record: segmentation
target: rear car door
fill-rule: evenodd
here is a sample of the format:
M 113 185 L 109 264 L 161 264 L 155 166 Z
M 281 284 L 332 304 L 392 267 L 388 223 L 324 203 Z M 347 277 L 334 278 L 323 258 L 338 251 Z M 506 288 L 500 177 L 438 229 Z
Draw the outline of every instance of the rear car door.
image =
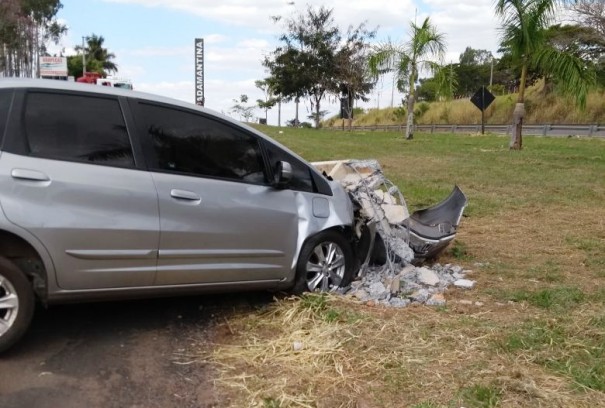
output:
M 259 137 L 238 127 L 197 111 L 141 101 L 133 101 L 133 111 L 146 151 L 146 157 L 158 192 L 160 211 L 160 236 L 157 285 L 247 283 L 265 281 L 269 283 L 286 277 L 292 270 L 298 232 L 298 214 L 294 192 L 290 190 L 277 190 L 269 185 Z
M 57 283 L 61 288 L 69 290 L 151 286 L 155 278 L 159 229 L 157 195 L 150 173 L 137 169 L 138 153 L 133 148 L 119 98 L 110 95 L 32 89 L 17 91 L 0 162 L 0 185 L 8 187 L 0 204 L 10 221 L 34 234 L 46 247 L 51 255 L 57 271 Z

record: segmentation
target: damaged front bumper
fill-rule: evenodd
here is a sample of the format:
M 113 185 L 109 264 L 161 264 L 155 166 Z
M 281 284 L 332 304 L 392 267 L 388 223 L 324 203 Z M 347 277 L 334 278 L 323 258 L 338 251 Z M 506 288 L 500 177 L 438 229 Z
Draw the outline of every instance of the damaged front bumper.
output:
M 399 188 L 386 178 L 378 162 L 374 160 L 342 160 L 312 163 L 317 169 L 328 177 L 341 183 L 348 193 L 355 207 L 355 230 L 358 241 L 358 255 L 363 267 L 372 260 L 376 263 L 391 263 L 405 264 L 422 261 L 429 258 L 433 258 L 443 250 L 454 238 L 464 210 L 467 204 L 467 198 L 457 185 L 449 196 L 437 205 L 409 214 L 406 202 Z

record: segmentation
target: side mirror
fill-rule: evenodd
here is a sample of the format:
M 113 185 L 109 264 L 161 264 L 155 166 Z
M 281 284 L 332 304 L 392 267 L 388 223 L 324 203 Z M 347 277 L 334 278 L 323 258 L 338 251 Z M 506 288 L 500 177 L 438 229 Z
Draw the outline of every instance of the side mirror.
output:
M 273 185 L 275 188 L 282 189 L 287 187 L 292 177 L 292 168 L 290 163 L 285 161 L 280 161 L 276 163 L 274 171 L 274 176 Z

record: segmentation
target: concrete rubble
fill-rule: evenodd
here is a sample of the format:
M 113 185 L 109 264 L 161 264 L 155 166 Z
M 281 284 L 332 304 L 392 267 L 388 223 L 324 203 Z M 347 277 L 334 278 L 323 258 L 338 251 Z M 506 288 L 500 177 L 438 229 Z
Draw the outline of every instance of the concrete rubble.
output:
M 443 266 L 439 264 L 415 266 L 423 261 L 426 254 L 434 255 L 444 249 L 453 238 L 466 203 L 466 197 L 457 187 L 447 201 L 429 209 L 432 225 L 419 224 L 428 232 L 430 228 L 441 233 L 429 238 L 416 236 L 410 228 L 423 219 L 411 220 L 416 213 L 410 215 L 406 202 L 399 188 L 386 178 L 378 162 L 374 160 L 345 160 L 313 163 L 314 166 L 329 177 L 340 182 L 348 192 L 353 203 L 357 206 L 355 232 L 360 242 L 365 239 L 367 255 L 360 259 L 361 267 L 357 276 L 348 288 L 338 288 L 338 292 L 369 304 L 400 308 L 413 304 L 441 306 L 447 304 L 443 292 L 451 285 L 466 289 L 472 288 L 476 282 L 466 279 L 466 274 L 473 271 L 465 271 L 460 266 L 448 264 Z M 445 218 L 439 218 L 444 211 L 444 203 L 449 205 Z M 382 252 L 381 262 L 376 261 L 376 251 Z
M 452 285 L 470 289 L 475 281 L 466 279 L 467 273 L 473 272 L 463 270 L 460 266 L 449 264 L 442 265 L 438 264 L 418 267 L 411 265 L 407 265 L 395 271 L 385 266 L 373 266 L 367 267 L 364 273 L 351 283 L 349 287 L 340 289 L 339 292 L 363 302 L 375 305 L 381 305 L 389 307 L 401 308 L 413 304 L 423 304 L 435 306 L 443 306 L 447 303 L 443 293 Z M 472 282 L 470 286 L 461 286 L 456 283 L 461 281 Z

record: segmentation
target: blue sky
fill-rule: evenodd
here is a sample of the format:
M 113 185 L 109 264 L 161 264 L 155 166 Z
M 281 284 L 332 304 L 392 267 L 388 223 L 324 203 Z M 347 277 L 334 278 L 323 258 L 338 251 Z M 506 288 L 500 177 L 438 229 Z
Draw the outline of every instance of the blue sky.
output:
M 448 51 L 445 62 L 456 61 L 466 46 L 497 51 L 498 23 L 493 14 L 493 0 L 334 0 L 330 2 L 277 0 L 62 0 L 63 7 L 58 16 L 70 29 L 59 45 L 68 54 L 73 53 L 73 48 L 82 42 L 82 37 L 94 33 L 105 37 L 105 45 L 115 54 L 119 69 L 118 76 L 130 78 L 136 90 L 158 94 L 194 102 L 194 41 L 196 37 L 205 39 L 205 79 L 206 107 L 228 114 L 234 98 L 246 93 L 252 102 L 262 97 L 261 92 L 254 87 L 254 81 L 267 75 L 261 63 L 262 59 L 276 47 L 281 27 L 273 23 L 269 17 L 276 15 L 289 16 L 294 12 L 304 10 L 306 4 L 327 6 L 334 9 L 335 20 L 343 29 L 366 21 L 370 27 L 378 27 L 377 41 L 393 40 L 406 41 L 409 22 L 416 17 L 419 21 L 429 14 L 438 28 L 447 35 Z M 385 77 L 364 107 L 389 106 L 391 102 L 391 80 Z M 294 103 L 284 106 L 281 120 L 294 118 Z M 332 114 L 337 112 L 335 101 L 325 100 L 325 106 Z M 269 124 L 277 124 L 277 112 L 274 108 L 269 115 Z M 308 102 L 301 106 L 301 118 L 308 114 Z M 401 95 L 395 94 L 395 105 L 401 102 Z M 258 118 L 265 115 L 260 111 L 256 111 Z

